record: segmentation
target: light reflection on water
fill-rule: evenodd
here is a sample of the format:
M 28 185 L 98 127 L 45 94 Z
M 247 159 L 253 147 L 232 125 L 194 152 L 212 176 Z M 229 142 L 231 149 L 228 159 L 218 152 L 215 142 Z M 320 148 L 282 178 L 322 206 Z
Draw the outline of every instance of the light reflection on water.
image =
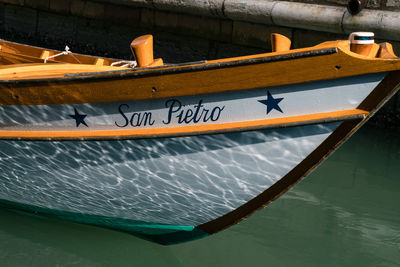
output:
M 187 137 L 129 140 L 70 142 L 38 142 L 0 141 L 0 166 L 1 172 L 0 199 L 43 207 L 55 210 L 127 219 L 146 222 L 195 226 L 219 217 L 238 207 L 259 194 L 297 165 L 304 157 L 310 153 L 337 127 L 339 122 L 313 125 L 245 132 Z
M 383 266 L 399 266 L 400 258 L 400 210 L 398 206 L 400 202 L 400 142 L 399 133 L 385 131 L 364 127 L 323 164 L 305 180 L 272 204 L 243 222 L 211 237 L 179 245 L 166 247 L 151 243 L 125 234 L 99 228 L 64 222 L 37 219 L 0 210 L 0 266 L 175 266 Z

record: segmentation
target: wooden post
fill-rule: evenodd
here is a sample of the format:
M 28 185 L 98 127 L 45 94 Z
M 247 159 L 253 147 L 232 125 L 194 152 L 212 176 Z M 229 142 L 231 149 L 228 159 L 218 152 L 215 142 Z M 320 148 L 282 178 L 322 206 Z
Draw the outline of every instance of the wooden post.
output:
M 154 59 L 153 54 L 153 36 L 151 35 L 144 35 L 137 38 L 132 41 L 130 46 L 131 50 L 135 57 L 138 65 L 140 67 L 146 67 L 153 63 Z
M 285 36 L 280 34 L 274 33 L 272 33 L 271 36 L 271 40 L 272 52 L 275 52 L 286 51 L 290 50 L 291 42 L 291 40 Z

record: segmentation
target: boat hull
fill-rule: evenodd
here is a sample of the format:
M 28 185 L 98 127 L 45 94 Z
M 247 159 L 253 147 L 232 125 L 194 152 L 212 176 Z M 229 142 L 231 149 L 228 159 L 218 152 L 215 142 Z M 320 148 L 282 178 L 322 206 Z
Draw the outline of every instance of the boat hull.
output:
M 342 116 L 364 113 L 358 107 L 385 77 L 388 73 L 377 73 L 344 78 L 273 87 L 251 88 L 246 90 L 209 94 L 200 94 L 188 96 L 142 100 L 93 103 L 85 103 L 38 105 L 0 105 L 1 114 L 0 121 L 3 136 L 12 138 L 13 133 L 15 138 L 50 139 L 71 139 L 79 137 L 85 139 L 142 138 L 151 138 L 159 136 L 187 135 L 203 133 L 211 133 L 220 129 L 220 132 L 243 130 L 247 127 L 254 127 L 264 128 L 268 125 L 273 128 L 294 124 L 308 124 L 316 121 L 341 120 Z
M 367 71 L 352 68 L 345 74 L 340 73 L 357 63 L 372 66 L 372 62 L 358 58 L 347 60 L 351 57 L 335 48 L 281 56 L 257 58 L 217 63 L 122 72 L 72 75 L 60 78 L 0 81 L 0 168 L 0 199 L 3 206 L 42 217 L 66 219 L 120 230 L 164 244 L 186 241 L 217 232 L 237 222 L 276 198 L 300 180 L 333 151 L 372 115 L 397 89 L 400 83 L 399 72 L 389 72 L 396 66 L 380 62 L 382 69 Z M 321 65 L 321 72 L 300 68 L 325 59 L 330 63 Z
M 0 152 L 2 175 L 0 190 L 0 199 L 31 206 L 32 211 L 39 208 L 42 213 L 55 214 L 66 214 L 78 221 L 88 221 L 94 224 L 99 224 L 103 221 L 105 226 L 127 231 L 124 227 L 118 226 L 118 221 L 123 221 L 139 234 L 146 233 L 149 238 L 176 231 L 192 231 L 197 227 L 231 212 L 257 196 L 282 178 L 317 147 L 339 126 L 340 122 L 329 123 L 276 129 L 198 136 L 150 139 L 102 141 L 70 141 L 60 142 L 32 141 L 0 141 Z

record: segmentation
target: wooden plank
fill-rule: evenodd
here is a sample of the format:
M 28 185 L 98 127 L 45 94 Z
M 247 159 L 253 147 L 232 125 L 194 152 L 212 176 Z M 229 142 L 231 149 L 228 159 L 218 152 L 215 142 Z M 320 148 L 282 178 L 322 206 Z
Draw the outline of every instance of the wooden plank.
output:
M 69 63 L 61 64 L 47 63 L 45 64 L 21 64 L 9 66 L 4 66 L 0 68 L 0 79 L 23 79 L 27 77 L 32 78 L 50 78 L 56 76 L 63 76 L 67 73 L 77 73 L 99 71 L 113 71 L 122 69 L 126 69 L 126 68 L 106 66 L 100 66 L 84 64 L 67 64 Z M 44 54 L 45 58 L 49 52 L 44 50 Z
M 43 52 L 44 51 L 49 51 L 50 55 L 58 54 L 63 51 L 54 50 L 33 46 L 22 44 L 7 41 L 3 40 L 0 40 L 0 44 L 4 47 L 8 49 L 3 51 L 23 56 L 32 57 L 39 59 Z M 66 56 L 59 58 L 50 60 L 54 62 L 75 63 L 79 62 L 85 64 L 91 64 L 97 60 L 95 59 L 105 59 L 111 62 L 119 61 L 119 59 L 105 58 L 79 54 L 75 53 L 72 53 L 71 56 Z M 35 62 L 40 62 L 39 60 Z M 32 61 L 27 61 L 30 62 Z

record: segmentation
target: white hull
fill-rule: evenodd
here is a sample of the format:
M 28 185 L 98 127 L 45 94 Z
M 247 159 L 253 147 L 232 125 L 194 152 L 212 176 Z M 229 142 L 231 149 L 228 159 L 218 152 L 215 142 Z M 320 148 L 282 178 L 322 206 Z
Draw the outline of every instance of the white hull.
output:
M 318 146 L 340 123 L 323 124 L 259 131 L 201 136 L 154 139 L 109 141 L 61 142 L 34 142 L 0 141 L 0 167 L 2 171 L 2 182 L 0 186 L 0 199 L 42 207 L 54 210 L 119 218 L 162 224 L 197 226 L 217 218 L 237 208 L 261 193 L 285 175 Z
M 379 83 L 384 77 L 386 73 L 379 73 L 347 78 L 309 83 L 267 88 L 260 88 L 231 92 L 174 98 L 104 103 L 19 106 L 0 106 L 0 120 L 1 130 L 77 131 L 98 130 L 119 130 L 156 129 L 189 126 L 193 126 L 274 119 L 295 116 L 355 109 Z M 275 108 L 268 110 L 267 105 L 260 102 L 268 99 L 269 93 L 274 100 L 278 99 L 277 106 L 281 111 Z M 81 123 L 72 117 L 77 114 L 84 116 Z

